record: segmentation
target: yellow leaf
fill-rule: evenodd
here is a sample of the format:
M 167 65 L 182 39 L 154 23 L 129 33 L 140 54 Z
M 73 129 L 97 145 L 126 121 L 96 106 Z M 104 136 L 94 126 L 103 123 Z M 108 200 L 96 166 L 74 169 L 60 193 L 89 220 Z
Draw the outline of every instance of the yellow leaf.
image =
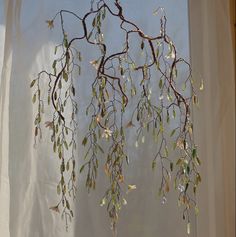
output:
M 100 205 L 101 207 L 105 205 L 106 203 L 106 198 L 103 198 L 100 203 Z
M 105 174 L 108 176 L 110 176 L 109 167 L 110 166 L 106 163 L 104 167 Z
M 48 25 L 49 30 L 50 29 L 54 28 L 54 24 L 53 20 L 47 20 L 46 22 Z
M 189 235 L 191 231 L 190 232 L 191 227 L 190 223 L 187 223 L 187 234 Z
M 135 190 L 136 189 L 136 185 L 128 185 L 128 190 Z
M 201 82 L 199 90 L 202 90 L 200 91 L 204 90 L 204 84 L 202 79 Z
M 169 184 L 170 183 L 166 182 L 165 189 L 166 192 L 168 193 L 170 190 Z
M 126 199 L 123 198 L 123 205 L 127 205 L 127 203 Z
M 124 176 L 120 174 L 118 178 L 118 181 L 121 183 L 125 182 L 124 181 Z

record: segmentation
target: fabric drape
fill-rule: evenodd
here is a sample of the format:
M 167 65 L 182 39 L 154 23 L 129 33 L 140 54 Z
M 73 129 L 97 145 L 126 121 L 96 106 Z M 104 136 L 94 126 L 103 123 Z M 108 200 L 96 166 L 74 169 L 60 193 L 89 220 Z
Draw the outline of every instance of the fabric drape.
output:
M 200 148 L 200 155 L 202 158 L 202 168 L 203 182 L 200 190 L 198 199 L 200 206 L 201 212 L 197 221 L 197 236 L 206 237 L 235 237 L 235 71 L 235 67 L 233 55 L 232 31 L 230 17 L 230 1 L 220 0 L 212 0 L 204 1 L 190 1 L 190 31 L 191 53 L 192 63 L 195 75 L 195 79 L 199 81 L 203 79 L 205 83 L 204 90 L 200 97 L 200 108 L 195 113 L 195 136 Z
M 5 1 L 5 35 L 4 56 L 1 83 L 1 101 L 5 100 L 4 105 L 1 105 L 1 121 L 3 132 L 1 130 L 1 186 L 0 193 L 1 199 L 0 226 L 1 236 L 8 237 L 63 237 L 68 236 L 95 237 L 99 236 L 103 237 L 112 235 L 108 218 L 105 208 L 100 207 L 99 203 L 106 189 L 107 180 L 103 175 L 103 166 L 99 172 L 98 185 L 95 192 L 88 194 L 84 186 L 85 181 L 83 176 L 79 177 L 78 184 L 79 189 L 75 203 L 74 210 L 75 216 L 66 233 L 65 225 L 58 214 L 48 209 L 57 202 L 56 187 L 59 175 L 58 162 L 52 151 L 50 140 L 50 132 L 46 129 L 43 134 L 43 139 L 34 150 L 33 129 L 35 110 L 32 104 L 32 92 L 29 87 L 30 83 L 42 69 L 51 70 L 52 58 L 54 47 L 58 42 L 60 32 L 56 24 L 53 30 L 48 29 L 45 22 L 61 9 L 73 10 L 82 14 L 89 9 L 89 1 L 85 1 L 67 0 L 40 1 L 22 0 Z M 133 143 L 128 144 L 130 151 L 130 171 L 126 175 L 127 182 L 137 184 L 138 188 L 127 196 L 128 205 L 122 210 L 118 229 L 118 236 L 138 237 L 149 236 L 155 236 L 158 232 L 162 237 L 177 236 L 183 236 L 186 232 L 186 224 L 182 219 L 182 214 L 177 205 L 177 193 L 173 192 L 168 197 L 168 205 L 162 205 L 161 200 L 157 198 L 159 174 L 151 172 L 151 162 L 155 146 L 147 140 L 147 145 L 135 151 Z M 188 22 L 187 1 L 183 1 L 174 8 L 169 6 L 174 3 L 170 0 L 163 3 L 152 0 L 148 5 L 143 1 L 139 0 L 137 5 L 137 0 L 133 0 L 123 4 L 128 16 L 136 21 L 149 34 L 158 33 L 159 19 L 151 15 L 154 9 L 161 5 L 165 8 L 168 15 L 168 30 L 178 46 L 179 51 L 182 57 L 189 59 L 188 36 Z M 86 68 L 82 73 L 81 81 L 78 87 L 81 108 L 85 107 L 89 99 L 90 86 L 94 75 L 91 68 Z M 113 48 L 120 49 L 122 36 L 113 26 L 118 23 L 114 21 L 106 26 L 106 34 L 109 39 Z M 96 52 L 83 45 L 81 50 L 84 59 L 88 62 L 96 59 Z M 80 122 L 80 132 L 77 143 L 81 145 L 81 134 L 85 134 L 86 124 Z M 67 26 L 70 33 L 78 27 L 73 20 L 69 19 Z M 88 121 L 82 110 L 77 120 L 81 121 Z M 50 120 L 50 110 L 45 114 L 44 121 Z M 81 152 L 83 147 L 79 146 L 80 154 L 78 163 L 83 162 Z M 191 236 L 195 234 L 194 224 L 196 220 L 192 217 L 193 222 Z M 134 136 L 130 135 L 130 141 L 134 140 Z
M 64 223 L 58 214 L 48 209 L 57 202 L 56 189 L 59 175 L 58 162 L 53 154 L 50 139 L 50 134 L 48 130 L 44 132 L 42 141 L 34 148 L 33 128 L 35 109 L 32 104 L 32 92 L 29 87 L 30 83 L 42 69 L 50 70 L 53 59 L 54 46 L 58 43 L 60 30 L 56 27 L 52 30 L 48 29 L 45 21 L 52 17 L 59 10 L 64 8 L 78 12 L 82 14 L 89 9 L 89 1 L 85 1 L 67 0 L 37 1 L 25 0 L 21 2 L 16 0 L 5 1 L 5 33 L 4 56 L 1 81 L 1 159 L 1 185 L 0 194 L 1 198 L 0 227 L 1 236 L 8 237 L 52 237 L 79 236 L 83 237 L 112 236 L 109 221 L 105 208 L 98 206 L 104 193 L 107 182 L 106 178 L 100 174 L 96 191 L 88 194 L 84 186 L 84 177 L 80 177 L 78 183 L 79 189 L 74 207 L 75 217 L 66 232 Z M 161 200 L 157 198 L 159 174 L 151 173 L 151 161 L 155 147 L 147 139 L 147 145 L 135 151 L 133 142 L 129 144 L 130 154 L 130 172 L 126 174 L 127 182 L 137 184 L 138 188 L 127 197 L 128 205 L 122 210 L 118 229 L 118 236 L 136 237 L 155 236 L 158 232 L 162 237 L 177 236 L 183 236 L 186 232 L 186 224 L 182 219 L 182 214 L 177 205 L 177 193 L 173 192 L 168 197 L 168 205 L 162 205 Z M 188 34 L 188 22 L 187 1 L 183 1 L 174 8 L 172 0 L 163 3 L 152 0 L 147 4 L 143 1 L 131 0 L 123 3 L 128 16 L 136 21 L 141 27 L 146 29 L 147 34 L 158 33 L 159 19 L 151 15 L 154 9 L 160 6 L 165 7 L 168 18 L 168 31 L 178 46 L 180 54 L 185 58 L 189 59 Z M 85 69 L 82 73 L 78 94 L 82 99 L 79 105 L 83 108 L 89 100 L 90 83 L 94 75 L 91 68 Z M 120 33 L 116 31 L 112 24 L 118 24 L 113 22 L 106 26 L 106 33 L 113 48 L 121 49 L 119 43 L 122 37 Z M 84 60 L 89 61 L 96 59 L 96 52 L 83 45 L 82 52 Z M 67 26 L 70 32 L 77 28 L 76 22 L 71 21 Z M 80 122 L 80 133 L 85 134 L 86 124 Z M 88 121 L 82 112 L 79 117 L 79 121 Z M 194 224 L 196 220 L 192 217 L 193 222 L 191 236 L 195 234 Z M 50 110 L 45 116 L 45 121 L 50 119 Z M 81 144 L 81 135 L 79 135 L 78 144 Z M 101 167 L 101 174 L 103 174 L 103 167 Z M 81 156 L 79 162 L 83 162 Z

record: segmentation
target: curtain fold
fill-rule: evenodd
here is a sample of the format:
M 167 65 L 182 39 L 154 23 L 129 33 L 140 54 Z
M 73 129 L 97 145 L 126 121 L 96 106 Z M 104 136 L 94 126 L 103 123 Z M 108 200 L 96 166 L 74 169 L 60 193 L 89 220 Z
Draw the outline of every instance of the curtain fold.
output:
M 12 62 L 12 43 L 13 21 L 14 16 L 13 13 L 14 5 L 14 1 L 10 0 L 5 2 L 5 20 L 4 35 L 5 39 L 3 40 L 4 44 L 3 51 L 3 63 L 1 68 L 0 91 L 0 207 L 1 211 L 0 220 L 0 228 L 2 236 L 10 237 L 9 228 L 9 205 L 10 201 L 9 196 L 9 181 L 8 168 L 9 146 L 9 96 L 10 78 Z M 3 7 L 3 4 L 0 5 Z
M 32 127 L 34 123 L 35 109 L 32 103 L 32 96 L 34 92 L 29 88 L 30 83 L 42 69 L 51 70 L 54 54 L 54 46 L 58 43 L 60 31 L 57 21 L 53 30 L 48 29 L 45 21 L 54 16 L 56 12 L 62 9 L 71 10 L 83 14 L 90 8 L 89 1 L 80 1 L 80 5 L 77 0 L 43 0 L 39 1 L 23 0 L 5 0 L 8 11 L 6 11 L 6 39 L 4 47 L 5 52 L 1 88 L 1 102 L 5 100 L 4 105 L 1 104 L 2 127 L 1 136 L 1 168 L 0 172 L 1 180 L 5 182 L 5 187 L 1 185 L 0 194 L 1 198 L 0 227 L 0 235 L 6 237 L 70 237 L 74 236 L 89 237 L 107 237 L 112 235 L 108 216 L 105 208 L 101 208 L 99 204 L 106 190 L 107 178 L 104 174 L 102 161 L 96 191 L 88 195 L 85 185 L 85 177 L 79 177 L 78 182 L 79 189 L 73 210 L 75 216 L 66 233 L 65 223 L 58 214 L 48 209 L 59 201 L 56 193 L 56 188 L 60 174 L 58 170 L 59 163 L 52 151 L 50 140 L 50 131 L 44 129 L 42 141 L 37 145 L 37 149 L 33 149 L 34 140 Z M 134 150 L 134 141 L 137 135 L 130 132 L 130 142 L 128 146 L 130 157 L 129 171 L 125 175 L 127 183 L 137 184 L 139 188 L 127 196 L 128 205 L 122 209 L 118 229 L 118 236 L 137 237 L 154 236 L 158 233 L 163 237 L 179 237 L 186 234 L 186 223 L 182 219 L 182 212 L 177 204 L 178 193 L 173 191 L 168 197 L 168 205 L 163 205 L 157 195 L 161 172 L 152 173 L 151 164 L 156 147 L 146 137 L 146 145 Z M 124 4 L 127 16 L 143 28 L 147 34 L 156 34 L 159 30 L 159 18 L 151 15 L 154 9 L 160 6 L 165 7 L 168 18 L 168 31 L 176 44 L 182 57 L 189 59 L 187 0 L 183 1 L 174 8 L 172 0 L 168 0 L 163 3 L 161 1 L 151 0 L 147 3 L 141 0 L 128 0 Z M 81 82 L 78 88 L 82 110 L 78 117 L 79 121 L 88 121 L 83 112 L 90 98 L 91 83 L 94 77 L 94 73 L 89 62 L 82 72 Z M 123 32 L 118 32 L 114 26 L 118 21 L 111 21 L 105 27 L 107 37 L 111 43 L 108 50 L 120 50 L 124 46 L 119 44 L 123 38 Z M 88 62 L 97 58 L 97 52 L 83 43 L 80 49 L 84 59 Z M 88 125 L 84 122 L 80 123 L 80 133 L 78 139 L 79 152 L 77 166 L 83 161 L 83 150 L 80 144 Z M 70 18 L 66 18 L 68 33 L 71 34 L 79 26 Z M 52 117 L 49 110 L 44 115 L 44 121 L 49 121 Z M 191 219 L 193 224 L 190 236 L 195 236 L 194 215 Z M 47 89 L 47 82 L 45 82 L 45 92 Z M 113 5 L 113 0 L 108 2 Z M 133 55 L 139 55 L 138 51 Z
M 200 83 L 201 78 L 205 83 L 204 90 L 200 97 L 200 108 L 195 114 L 195 136 L 200 148 L 200 155 L 202 158 L 202 171 L 203 181 L 198 198 L 201 212 L 198 218 L 197 227 L 197 236 L 206 237 L 235 237 L 235 68 L 233 54 L 232 32 L 230 21 L 230 1 L 220 0 L 203 0 L 197 1 L 191 0 L 189 5 L 190 13 L 190 33 L 191 55 L 194 72 L 194 79 Z

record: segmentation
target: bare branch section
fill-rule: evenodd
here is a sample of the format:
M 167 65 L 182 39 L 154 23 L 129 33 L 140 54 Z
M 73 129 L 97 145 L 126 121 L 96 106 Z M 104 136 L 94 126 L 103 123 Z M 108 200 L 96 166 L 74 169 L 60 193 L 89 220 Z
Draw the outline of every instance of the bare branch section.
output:
M 53 112 L 52 120 L 45 123 L 51 131 L 51 140 L 53 148 L 60 161 L 60 171 L 61 177 L 58 183 L 57 192 L 60 197 L 58 204 L 50 209 L 57 211 L 62 207 L 62 215 L 66 221 L 66 225 L 73 216 L 70 200 L 75 198 L 76 188 L 75 154 L 76 148 L 77 120 L 78 105 L 75 99 L 76 91 L 74 80 L 75 70 L 80 76 L 82 56 L 78 48 L 80 42 L 86 42 L 90 45 L 99 49 L 100 56 L 91 63 L 97 72 L 92 85 L 91 100 L 87 108 L 86 113 L 90 120 L 88 129 L 82 143 L 86 148 L 85 162 L 80 169 L 81 173 L 86 171 L 86 186 L 88 190 L 95 189 L 98 167 L 101 162 L 100 155 L 105 156 L 104 170 L 109 181 L 109 185 L 101 201 L 101 206 L 106 205 L 109 216 L 111 220 L 112 228 L 115 232 L 119 212 L 122 206 L 127 204 L 125 198 L 126 192 L 136 189 L 136 185 L 127 184 L 123 171 L 123 166 L 129 162 L 126 145 L 126 129 L 136 129 L 137 133 L 136 147 L 145 142 L 145 134 L 150 133 L 157 148 L 152 163 L 152 169 L 160 168 L 161 178 L 159 192 L 164 204 L 171 185 L 171 178 L 174 182 L 174 187 L 179 193 L 178 204 L 183 207 L 183 218 L 187 220 L 189 230 L 189 213 L 191 208 L 197 209 L 194 195 L 201 178 L 196 168 L 200 163 L 192 135 L 193 127 L 191 119 L 191 104 L 198 104 L 197 97 L 194 90 L 191 74 L 191 68 L 188 62 L 178 57 L 175 45 L 166 32 L 166 16 L 161 10 L 156 12 L 157 16 L 160 12 L 160 34 L 155 36 L 147 35 L 135 23 L 128 20 L 120 3 L 116 0 L 114 10 L 105 1 L 101 0 L 95 4 L 91 1 L 91 10 L 82 17 L 71 11 L 63 10 L 57 13 L 52 20 L 47 21 L 49 27 L 53 29 L 55 22 L 59 21 L 62 32 L 62 43 L 55 47 L 55 55 L 57 56 L 52 65 L 52 72 L 41 71 L 36 79 L 31 82 L 31 86 L 35 91 L 33 97 L 33 103 L 37 103 L 37 112 L 35 120 L 35 141 L 42 136 L 41 126 L 44 109 L 44 101 L 41 97 L 41 80 L 48 80 L 48 106 Z M 109 17 L 119 19 L 119 28 L 124 34 L 123 49 L 110 55 L 108 49 L 110 43 L 105 43 L 103 23 Z M 83 33 L 69 40 L 64 24 L 65 15 L 71 15 L 82 25 Z M 132 56 L 133 38 L 139 43 L 139 50 L 144 59 L 144 63 L 138 64 L 136 59 Z M 124 113 L 130 114 L 128 107 L 130 100 L 137 101 L 129 121 L 124 121 Z M 180 67 L 187 68 L 188 73 L 184 79 L 179 76 L 178 71 Z M 152 85 L 157 85 L 158 93 L 152 93 Z M 175 128 L 170 130 L 170 120 L 174 120 Z M 102 139 L 107 143 L 105 150 L 101 145 Z M 176 159 L 170 157 L 172 152 Z M 185 89 L 192 92 L 187 93 Z

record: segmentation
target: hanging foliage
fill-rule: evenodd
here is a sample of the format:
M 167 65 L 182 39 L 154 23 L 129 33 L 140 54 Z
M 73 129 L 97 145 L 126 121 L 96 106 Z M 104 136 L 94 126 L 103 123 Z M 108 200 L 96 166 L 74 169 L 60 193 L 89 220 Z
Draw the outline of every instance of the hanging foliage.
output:
M 49 28 L 59 25 L 62 32 L 62 42 L 55 47 L 55 59 L 52 65 L 52 70 L 39 72 L 37 78 L 32 81 L 30 85 L 34 92 L 32 100 L 37 108 L 35 120 L 35 141 L 42 138 L 42 129 L 45 98 L 42 97 L 42 88 L 43 80 L 48 83 L 47 96 L 47 104 L 52 113 L 52 120 L 44 122 L 46 127 L 51 130 L 51 138 L 52 148 L 60 162 L 60 177 L 57 187 L 57 193 L 60 197 L 58 204 L 50 209 L 62 214 L 66 221 L 66 227 L 73 216 L 71 201 L 76 196 L 76 178 L 79 172 L 86 176 L 86 186 L 89 191 L 96 188 L 96 181 L 99 165 L 103 165 L 109 184 L 106 191 L 101 200 L 101 206 L 106 206 L 114 232 L 118 219 L 119 212 L 122 206 L 127 204 L 125 197 L 128 191 L 136 190 L 136 185 L 127 183 L 122 169 L 129 163 L 126 145 L 126 129 L 136 129 L 137 137 L 134 143 L 136 147 L 145 142 L 145 134 L 152 136 L 156 148 L 156 152 L 151 163 L 153 171 L 161 172 L 161 177 L 159 193 L 164 204 L 167 194 L 170 190 L 172 179 L 175 188 L 179 194 L 178 199 L 179 206 L 183 206 L 183 217 L 187 222 L 187 230 L 190 231 L 190 219 L 189 214 L 191 207 L 197 211 L 195 197 L 196 189 L 201 180 L 197 168 L 200 164 L 196 146 L 193 140 L 193 124 L 191 120 L 191 105 L 199 103 L 194 89 L 191 74 L 191 67 L 185 59 L 178 57 L 175 45 L 166 32 L 166 17 L 161 8 L 153 13 L 160 16 L 160 34 L 152 36 L 147 35 L 133 22 L 128 19 L 120 2 L 115 0 L 113 8 L 103 0 L 99 0 L 96 4 L 91 1 L 91 10 L 82 17 L 71 11 L 63 10 L 57 13 L 53 19 L 46 21 Z M 83 165 L 76 169 L 77 150 L 77 122 L 78 105 L 75 97 L 77 93 L 75 77 L 81 74 L 82 54 L 79 49 L 80 43 L 82 41 L 99 50 L 99 57 L 90 62 L 97 74 L 91 86 L 91 99 L 86 110 L 86 114 L 90 121 L 82 143 L 86 150 Z M 109 55 L 109 45 L 113 42 L 106 42 L 104 34 L 104 23 L 108 16 L 119 20 L 119 28 L 124 34 L 123 49 Z M 64 25 L 65 15 L 70 15 L 82 25 L 83 31 L 76 36 L 70 39 Z M 133 44 L 132 37 L 139 43 L 139 49 L 144 58 L 144 62 L 139 65 L 130 52 Z M 131 99 L 136 103 L 128 120 L 124 119 L 124 114 L 128 111 L 127 107 Z M 188 72 L 185 78 L 179 78 L 179 67 L 186 67 Z M 175 120 L 176 127 L 170 131 L 170 120 Z M 152 86 L 158 87 L 158 93 L 152 93 Z M 172 159 L 170 154 L 174 152 L 176 158 Z M 105 141 L 106 147 L 102 146 L 100 141 Z M 192 92 L 187 94 L 186 90 Z

